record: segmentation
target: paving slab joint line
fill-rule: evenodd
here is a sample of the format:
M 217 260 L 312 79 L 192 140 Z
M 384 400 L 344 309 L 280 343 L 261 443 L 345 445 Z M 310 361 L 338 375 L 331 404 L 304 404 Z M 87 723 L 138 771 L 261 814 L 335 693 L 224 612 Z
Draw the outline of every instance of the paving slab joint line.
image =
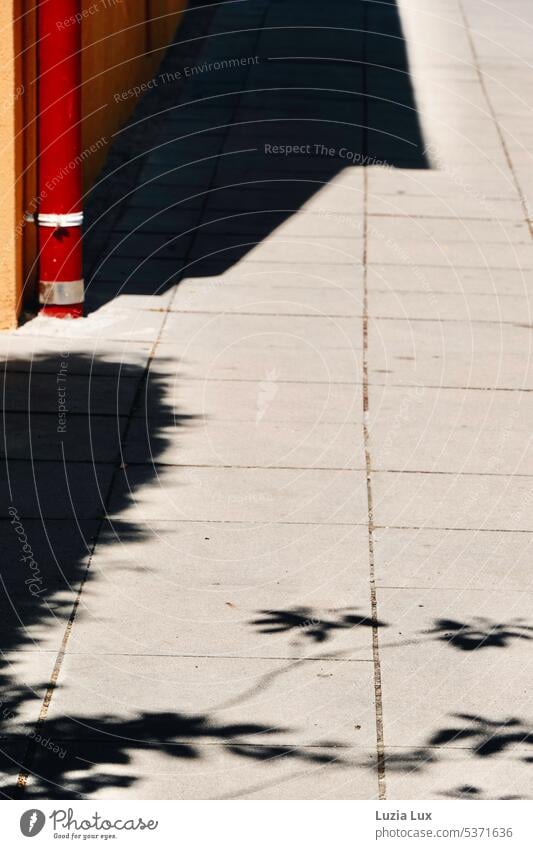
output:
M 58 680 L 79 605 L 81 599 L 81 595 L 87 579 L 88 573 L 97 542 L 97 535 L 91 548 L 87 566 L 74 602 L 56 658 L 48 687 L 45 694 L 34 730 L 35 731 L 27 745 L 17 780 L 17 788 L 22 791 L 26 788 L 37 745 L 37 739 L 39 730 L 45 723 L 49 708 Z
M 516 172 L 513 163 L 505 137 L 503 133 L 494 107 L 487 88 L 484 75 L 481 69 L 480 61 L 473 37 L 471 28 L 465 10 L 463 0 L 458 0 L 458 6 L 463 25 L 473 59 L 473 64 L 491 116 L 493 120 L 495 127 L 518 197 L 524 213 L 524 218 L 530 234 L 533 239 L 533 220 L 529 214 L 528 202 L 523 192 Z
M 102 515 L 90 550 L 87 564 L 75 599 L 67 623 L 56 658 L 48 686 L 34 728 L 35 732 L 32 736 L 27 745 L 18 776 L 16 786 L 19 791 L 24 791 L 27 786 L 31 768 L 37 747 L 37 733 L 46 721 L 48 712 L 61 671 L 63 661 L 67 652 L 68 643 L 73 629 L 83 590 L 85 586 L 94 554 L 104 525 L 108 519 L 107 505 L 109 504 L 115 481 L 123 463 L 122 446 L 119 445 L 115 466 L 109 482 L 106 497 L 103 501 L 104 511 Z M 123 439 L 126 440 L 130 427 L 134 420 L 134 412 L 142 396 L 144 383 L 149 373 L 157 344 L 169 314 L 168 309 L 156 340 L 151 347 L 142 376 L 139 380 L 135 393 L 130 405 Z
M 382 681 L 379 648 L 379 626 L 375 570 L 374 543 L 374 517 L 371 473 L 372 469 L 369 434 L 369 317 L 368 263 L 369 221 L 368 207 L 369 189 L 368 168 L 364 165 L 363 172 L 364 185 L 363 192 L 363 285 L 362 344 L 362 391 L 363 413 L 363 439 L 365 460 L 368 522 L 369 581 L 372 623 L 372 649 L 374 681 L 378 799 L 386 800 L 385 754 L 383 718 Z M 362 70 L 363 74 L 363 89 L 366 94 L 368 89 L 367 70 L 367 46 L 366 33 L 368 21 L 368 11 L 365 4 L 364 11 L 364 37 Z M 363 139 L 363 154 L 368 153 L 368 100 L 365 96 L 364 105 L 365 109 Z

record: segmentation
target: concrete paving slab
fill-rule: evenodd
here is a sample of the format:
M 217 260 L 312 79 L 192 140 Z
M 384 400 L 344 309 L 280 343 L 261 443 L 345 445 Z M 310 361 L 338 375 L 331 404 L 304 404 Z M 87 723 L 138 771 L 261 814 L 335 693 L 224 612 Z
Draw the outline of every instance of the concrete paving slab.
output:
M 186 186 L 181 189 L 177 186 L 166 183 L 163 179 L 142 182 L 132 190 L 130 197 L 132 208 L 159 210 L 174 205 L 176 209 L 197 211 L 204 205 L 206 190 L 205 184 L 200 184 L 196 186 Z M 205 139 L 202 135 L 202 144 Z
M 209 213 L 216 210 L 265 211 L 282 208 L 294 209 L 303 208 L 313 212 L 338 213 L 351 215 L 361 213 L 363 204 L 363 191 L 355 187 L 341 185 L 331 181 L 325 186 L 318 187 L 309 182 L 304 186 L 294 185 L 299 181 L 292 181 L 292 189 L 290 180 L 278 180 L 275 187 L 272 181 L 249 184 L 249 192 L 238 186 L 210 191 L 205 210 Z M 302 201 L 303 189 L 307 198 Z M 518 213 L 515 207 L 515 218 Z
M 180 282 L 180 290 L 172 304 L 171 312 L 235 313 L 246 313 L 284 315 L 290 314 L 297 315 L 362 316 L 362 295 L 356 291 L 350 292 L 340 287 L 325 289 L 305 289 L 300 286 L 275 287 L 270 285 L 267 275 L 263 275 L 263 280 L 256 278 L 255 284 L 246 286 L 237 284 L 228 287 L 210 283 L 197 284 L 194 277 Z
M 529 665 L 528 645 L 520 639 L 520 632 L 527 638 L 528 610 L 519 594 L 497 594 L 498 602 L 493 594 L 477 591 L 460 601 L 457 591 L 380 590 L 382 616 L 397 611 L 397 625 L 390 628 L 391 646 L 381 645 L 385 731 L 389 746 L 409 746 L 415 749 L 446 744 L 472 749 L 485 746 L 487 755 L 501 748 L 510 752 L 531 753 L 530 734 L 518 730 L 531 725 L 531 714 L 524 677 Z M 405 702 L 408 692 L 418 692 L 416 710 Z M 520 606 L 524 618 L 513 623 L 512 616 Z M 509 711 L 508 692 L 513 691 L 513 709 Z M 427 627 L 432 633 L 422 633 Z
M 3 480 L 0 490 L 0 506 L 4 515 L 10 506 L 14 506 L 22 518 L 69 519 L 87 519 L 98 518 L 103 512 L 102 493 L 107 493 L 114 471 L 114 464 L 88 462 L 68 462 L 58 467 L 54 462 L 10 460 L 8 466 L 8 476 Z
M 79 738 L 98 739 L 105 730 L 101 717 L 117 715 L 118 724 L 131 722 L 143 715 L 168 717 L 162 721 L 174 742 L 193 747 L 198 737 L 205 742 L 258 745 L 321 746 L 341 754 L 344 747 L 358 745 L 371 746 L 374 740 L 373 689 L 372 665 L 368 663 L 346 663 L 323 660 L 305 661 L 289 664 L 274 660 L 206 658 L 127 657 L 117 654 L 94 657 L 69 655 L 64 660 L 68 682 L 59 691 L 49 714 L 50 725 L 59 721 L 64 727 L 64 739 Z M 114 692 L 117 682 L 122 694 L 121 700 L 110 694 L 109 684 Z M 75 716 L 84 716 L 84 727 L 75 720 Z M 342 694 L 348 688 L 351 699 L 345 699 Z
M 93 654 L 108 654 L 110 650 L 127 655 L 293 658 L 309 657 L 359 661 L 372 659 L 372 617 L 368 587 L 366 529 L 353 527 L 336 531 L 334 538 L 332 526 L 279 526 L 273 545 L 271 527 L 199 523 L 187 526 L 157 522 L 151 526 L 149 548 L 143 545 L 143 535 L 119 523 L 100 541 L 92 566 L 92 578 L 79 609 L 78 625 L 69 642 L 68 652 L 83 655 L 90 644 Z M 122 531 L 130 534 L 122 541 Z
M 0 741 L 0 797 L 4 800 L 15 798 L 16 784 L 18 776 L 24 757 L 26 750 L 26 742 L 22 739 L 8 740 Z
M 473 427 L 460 431 L 451 431 L 434 426 L 430 434 L 425 427 L 412 426 L 403 429 L 401 438 L 395 439 L 390 437 L 390 428 L 384 425 L 375 429 L 371 437 L 371 444 L 376 447 L 374 465 L 375 470 L 383 470 L 469 474 L 533 474 L 533 464 L 529 461 L 530 447 L 530 437 L 526 436 L 521 440 L 516 436 L 511 444 L 503 439 L 500 431 L 486 429 L 481 437 Z
M 526 757 L 502 751 L 494 757 L 481 757 L 471 750 L 463 748 L 454 748 L 450 746 L 445 749 L 433 748 L 416 752 L 406 747 L 390 747 L 386 759 L 387 795 L 390 800 L 424 799 L 439 800 L 457 799 L 466 800 L 530 799 L 533 793 L 530 770 Z
M 439 345 L 451 353 L 466 345 L 480 354 L 496 350 L 502 357 L 507 354 L 527 352 L 531 339 L 531 329 L 526 322 L 515 323 L 511 326 L 489 326 L 485 323 L 472 321 L 468 323 L 458 322 L 443 323 L 436 320 L 406 322 L 394 321 L 372 322 L 375 334 L 379 334 L 391 353 L 404 349 L 407 340 L 411 340 L 418 354 L 433 353 Z
M 529 297 L 529 288 L 530 272 L 516 270 L 461 268 L 445 268 L 433 267 L 429 270 L 415 269 L 399 265 L 374 265 L 368 269 L 368 282 L 369 290 L 393 291 L 399 294 L 406 291 L 422 293 L 491 294 L 499 298 L 508 295 Z
M 0 717 L 0 740 L 9 740 L 15 738 L 20 738 L 29 741 L 31 733 L 38 718 L 42 701 L 45 695 L 54 666 L 56 652 L 26 650 L 3 652 L 2 683 L 2 709 Z M 58 627 L 54 636 L 60 639 Z
M 14 373 L 57 374 L 68 353 L 68 375 L 114 376 L 120 374 L 126 377 L 142 378 L 152 346 L 149 342 L 126 340 L 119 341 L 102 338 L 96 339 L 90 344 L 86 338 L 65 335 L 60 339 L 34 335 L 11 334 L 5 333 L 0 338 L 0 357 L 5 368 Z
M 234 593 L 235 603 L 217 599 L 208 593 L 184 593 L 177 604 L 177 597 L 170 587 L 164 587 L 163 601 L 156 606 L 146 603 L 146 596 L 154 591 L 153 579 L 149 584 L 136 576 L 130 583 L 127 595 L 114 595 L 112 605 L 100 594 L 90 593 L 86 599 L 76 633 L 69 645 L 69 652 L 74 655 L 83 654 L 89 640 L 93 655 L 107 655 L 111 649 L 124 655 L 122 663 L 129 667 L 130 656 L 144 656 L 149 663 L 152 656 L 196 658 L 200 656 L 234 659 L 244 656 L 252 661 L 262 658 L 274 658 L 290 660 L 328 658 L 340 663 L 372 662 L 371 629 L 372 621 L 366 596 L 353 606 L 333 607 L 321 606 L 330 603 L 330 597 L 322 592 L 310 593 L 307 606 L 301 605 L 281 586 L 270 591 Z M 332 637 L 320 645 L 314 635 L 325 632 Z M 202 617 L 197 616 L 200 599 L 204 610 Z M 235 611 L 228 610 L 229 604 L 238 607 Z
M 480 243 L 530 244 L 531 238 L 529 230 L 525 222 L 519 218 L 515 221 L 478 220 L 454 218 L 411 218 L 407 216 L 369 216 L 369 227 L 385 238 L 413 241 L 434 239 L 438 242 L 466 242 L 475 244 Z
M 252 212 L 241 214 L 237 211 L 232 215 L 229 211 L 221 214 L 212 213 L 207 220 L 202 223 L 201 232 L 212 234 L 251 234 L 260 236 L 272 232 L 279 236 L 299 236 L 327 238 L 331 237 L 356 239 L 362 238 L 363 230 L 361 218 L 356 215 L 326 215 L 303 209 L 294 212 L 286 218 L 283 213 L 269 212 Z
M 372 387 L 371 394 L 374 402 L 369 430 L 374 469 L 387 469 L 468 473 L 529 474 L 533 469 L 529 462 L 530 421 L 533 413 L 528 393 L 498 393 L 455 390 L 442 391 L 420 387 Z
M 58 413 L 52 414 L 22 413 L 5 413 L 3 417 L 3 439 L 0 445 L 0 457 L 13 461 L 21 460 L 36 461 L 42 460 L 100 462 L 115 462 L 120 455 L 120 448 L 127 421 L 125 417 L 72 415 L 68 413 L 62 418 Z
M 274 288 L 302 287 L 306 290 L 313 288 L 325 288 L 331 291 L 334 287 L 362 293 L 363 266 L 358 264 L 348 266 L 344 264 L 306 265 L 283 263 L 265 263 L 256 265 L 250 264 L 237 265 L 227 269 L 215 271 L 210 275 L 208 271 L 205 276 L 199 275 L 194 264 L 188 264 L 182 275 L 182 280 L 190 280 L 200 284 L 208 284 L 214 286 L 223 283 L 225 288 L 235 285 L 268 285 Z
M 115 522 L 99 543 L 92 567 L 91 580 L 81 604 L 77 628 L 69 644 L 69 652 L 84 653 L 90 644 L 94 653 L 122 652 L 128 654 L 241 656 L 290 658 L 315 657 L 362 660 L 371 659 L 371 617 L 367 577 L 367 528 L 278 524 L 274 540 L 271 526 L 262 525 L 197 523 L 152 523 L 144 531 L 136 526 Z
M 450 321 L 476 321 L 515 323 L 521 323 L 525 320 L 533 324 L 533 301 L 527 296 L 500 295 L 493 292 L 481 295 L 473 295 L 469 293 L 401 292 L 372 292 L 369 298 L 369 314 L 373 316 L 412 319 L 438 319 Z
M 99 282 L 98 287 L 91 290 L 86 299 L 87 314 L 100 309 L 110 311 L 123 312 L 127 310 L 135 310 L 146 311 L 150 310 L 163 311 L 168 307 L 174 295 L 174 287 L 170 286 L 159 294 L 153 295 L 134 294 L 130 289 L 134 288 L 119 282 L 103 284 Z
M 341 423 L 348 421 L 362 421 L 362 387 L 332 383 L 300 383 L 280 382 L 276 374 L 267 373 L 262 380 L 251 381 L 229 380 L 181 380 L 178 375 L 163 378 L 156 373 L 152 384 L 150 371 L 147 380 L 140 389 L 136 407 L 132 412 L 132 416 L 143 418 L 161 414 L 161 410 L 166 410 L 171 417 L 193 416 L 192 421 L 205 419 L 209 423 L 214 421 L 300 424 Z
M 178 259 L 186 256 L 191 245 L 196 219 L 189 213 L 189 222 L 182 222 L 179 217 L 173 222 L 173 208 L 161 215 L 154 214 L 152 210 L 144 208 L 135 208 L 126 215 L 109 235 L 109 239 L 99 263 L 100 276 L 105 273 L 112 279 L 113 272 L 107 269 L 120 269 L 119 262 L 123 262 L 123 267 L 130 273 L 134 264 L 122 260 L 135 258 L 139 260 L 138 265 L 147 258 L 153 258 L 154 264 L 165 259 Z M 178 207 L 175 213 L 183 215 L 186 211 Z M 185 223 L 185 227 L 179 227 L 181 223 Z
M 445 387 L 503 391 L 528 390 L 533 389 L 533 376 L 529 365 L 521 354 L 507 354 L 504 359 L 500 354 L 485 354 L 482 362 L 478 360 L 466 361 L 464 355 L 454 352 L 446 354 L 445 359 L 435 354 L 429 359 L 417 358 L 416 364 L 410 363 L 411 354 L 404 355 L 406 361 L 402 361 L 403 354 L 396 361 L 380 364 L 389 367 L 369 368 L 370 382 L 393 385 Z
M 360 118 L 346 121 L 338 125 L 332 122 L 308 120 L 305 114 L 293 115 L 281 120 L 276 115 L 272 116 L 273 110 L 266 111 L 256 108 L 253 112 L 257 120 L 240 118 L 232 123 L 224 142 L 224 151 L 241 150 L 250 148 L 265 149 L 264 145 L 305 145 L 304 151 L 310 150 L 310 155 L 317 153 L 330 159 L 330 164 L 336 162 L 343 145 L 347 146 L 346 150 L 362 151 L 364 124 Z M 324 74 L 324 65 L 329 73 L 334 65 L 324 62 L 320 73 Z M 286 63 L 290 69 L 289 74 L 293 73 L 293 69 L 301 66 L 296 63 Z M 349 165 L 353 160 L 342 160 L 341 167 Z M 272 147 L 268 147 L 267 152 L 271 155 L 276 155 Z M 270 67 L 271 72 L 275 66 L 273 61 Z
M 220 314 L 216 316 L 197 314 L 185 314 L 170 313 L 161 334 L 161 342 L 179 339 L 186 356 L 188 347 L 202 346 L 214 355 L 232 346 L 262 350 L 270 347 L 299 348 L 305 345 L 320 352 L 332 349 L 352 349 L 360 343 L 361 321 L 356 317 L 332 317 L 319 315 L 305 316 Z
M 233 593 L 245 593 L 254 588 L 267 590 L 281 583 L 300 605 L 307 605 L 307 592 L 322 589 L 330 596 L 338 590 L 340 599 L 361 605 L 364 600 L 360 585 L 366 585 L 368 569 L 367 554 L 368 534 L 366 526 L 351 525 L 340 529 L 338 525 L 280 523 L 273 528 L 269 523 L 152 522 L 149 528 L 114 520 L 103 527 L 94 561 L 95 583 L 97 575 L 113 586 L 119 584 L 121 571 L 148 572 L 156 579 L 167 580 L 179 590 L 191 592 L 200 586 L 210 588 L 210 592 L 222 596 L 227 590 Z
M 521 531 L 531 531 L 532 523 L 528 508 L 531 490 L 529 477 L 498 475 L 468 474 L 462 475 L 405 472 L 400 474 L 377 472 L 373 475 L 375 498 L 375 520 L 377 525 L 383 526 L 452 528 Z
M 396 194 L 392 195 L 379 195 L 374 193 L 369 195 L 368 205 L 369 215 L 401 215 L 431 217 L 440 218 L 444 216 L 465 219 L 472 218 L 476 219 L 485 218 L 489 215 L 497 221 L 513 221 L 520 217 L 522 210 L 519 200 L 494 198 L 485 201 L 486 195 L 476 196 L 460 193 L 449 197 L 441 196 Z
M 89 285 L 99 290 L 99 285 L 95 282 L 100 279 L 108 288 L 110 283 L 121 283 L 120 287 L 114 289 L 121 294 L 139 294 L 158 295 L 163 293 L 177 280 L 183 264 L 183 258 L 186 248 L 176 248 L 176 255 L 173 257 L 171 248 L 162 248 L 161 251 L 149 258 L 146 253 L 141 257 L 133 257 L 113 255 L 106 259 L 97 270 L 98 276 L 89 280 Z
M 42 520 L 21 519 L 15 514 L 2 521 L 3 561 L 2 588 L 0 594 L 0 646 L 3 652 L 28 650 L 57 652 L 77 593 L 84 574 L 98 527 L 96 522 L 80 522 L 79 527 L 70 520 Z
M 425 266 L 453 266 L 482 268 L 489 267 L 506 269 L 529 270 L 533 265 L 533 244 L 523 244 L 450 242 L 430 238 L 424 241 L 416 241 L 384 239 L 379 235 L 371 235 L 368 244 L 368 263 L 388 264 L 386 263 Z
M 380 528 L 375 535 L 376 565 L 376 578 L 379 585 L 390 586 L 433 588 L 480 589 L 529 593 L 533 592 L 533 579 L 529 565 L 533 542 L 529 534 L 508 532 Z
M 245 263 L 277 262 L 290 263 L 344 264 L 351 265 L 362 262 L 363 246 L 361 239 L 320 238 L 272 236 L 266 243 L 252 240 L 248 237 L 214 237 L 210 235 L 199 234 L 193 245 L 190 255 L 192 259 L 220 257 L 227 261 Z
M 495 195 L 500 200 L 508 198 L 518 201 L 518 196 L 510 174 L 506 172 L 500 172 L 490 164 L 484 165 L 479 157 L 475 166 L 462 169 L 457 167 L 452 174 L 437 166 L 431 169 L 401 169 L 373 168 L 369 173 L 369 196 L 403 196 L 413 199 L 417 197 L 440 198 L 453 201 L 469 195 L 474 197 L 477 193 L 481 206 L 483 199 L 487 202 L 492 195 L 490 189 L 496 186 L 504 193 Z M 495 138 L 495 147 L 500 150 L 499 141 Z M 454 134 L 456 148 L 460 139 Z M 487 123 L 483 123 L 483 132 L 487 132 Z M 486 178 L 482 180 L 478 176 L 482 171 Z M 461 179 L 461 173 L 464 169 L 464 184 Z M 490 147 L 490 141 L 486 140 L 486 146 Z M 519 220 L 523 217 L 519 214 L 515 217 Z M 490 132 L 495 132 L 493 126 Z M 480 185 L 475 185 L 479 179 Z
M 111 500 L 110 514 L 115 514 L 123 504 L 126 492 L 133 491 L 127 498 L 131 505 L 125 515 L 129 521 L 160 519 L 199 521 L 289 522 L 332 523 L 363 523 L 366 518 L 366 486 L 362 473 L 351 471 L 260 469 L 218 469 L 157 467 L 158 486 L 142 487 L 149 473 L 152 477 L 155 471 L 142 466 L 130 466 L 116 480 Z
M 241 346 L 236 345 L 207 349 L 201 345 L 188 345 L 185 353 L 183 346 L 167 343 L 159 343 L 150 365 L 150 373 L 154 376 L 168 377 L 169 373 L 181 379 L 212 380 L 234 380 L 238 376 L 239 380 L 257 382 L 270 381 L 272 375 L 279 381 L 326 383 L 326 385 L 360 383 L 362 378 L 362 363 L 361 350 L 357 340 L 351 350 L 338 348 L 319 349 L 306 339 L 294 339 L 287 344 L 287 336 L 283 335 L 279 345 Z
M 78 366 L 74 357 L 69 363 L 68 376 L 68 408 L 70 414 L 115 415 L 123 415 L 129 411 L 135 397 L 139 383 L 138 378 L 124 377 L 116 380 L 111 376 L 91 376 L 90 384 L 83 375 L 70 372 L 70 366 Z M 57 373 L 43 373 L 31 370 L 27 372 L 9 371 L 3 373 L 0 378 L 0 382 L 5 400 L 4 413 L 23 412 L 28 414 L 53 413 L 57 416 L 58 404 L 58 392 Z M 55 360 L 59 372 L 60 361 Z
M 126 310 L 122 312 L 106 310 L 102 311 L 96 310 L 85 318 L 75 323 L 73 327 L 65 328 L 62 320 L 39 317 L 28 323 L 20 330 L 20 335 L 28 336 L 33 335 L 39 337 L 48 336 L 67 341 L 71 338 L 75 340 L 88 339 L 97 344 L 100 339 L 109 340 L 119 340 L 123 339 L 155 341 L 159 335 L 164 319 L 163 314 L 148 312 L 144 313 L 137 310 Z
M 125 462 L 218 467 L 311 468 L 364 469 L 362 423 L 330 424 L 296 424 L 259 422 L 205 422 L 200 426 L 181 429 L 179 425 L 155 418 L 148 421 L 138 418 L 130 426 L 127 438 L 121 447 Z M 108 456 L 117 456 L 117 435 L 115 431 L 115 446 L 110 439 L 107 451 Z M 99 424 L 105 435 L 110 428 L 109 424 L 106 422 Z M 77 449 L 82 456 L 89 451 L 90 445 Z M 39 442 L 35 450 L 36 455 L 43 452 Z M 95 439 L 98 434 L 98 420 L 95 427 Z M 52 435 L 53 445 L 58 441 Z
M 39 753 L 26 792 L 28 798 L 73 798 L 124 799 L 135 797 L 146 799 L 257 799 L 277 798 L 298 799 L 320 798 L 343 799 L 376 798 L 375 756 L 372 750 L 351 750 L 342 760 L 338 752 L 328 755 L 311 747 L 240 747 L 237 753 L 223 745 L 197 744 L 195 758 L 187 758 L 183 745 L 176 746 L 123 744 L 118 748 L 112 744 L 77 741 L 69 744 L 65 766 Z M 84 774 L 79 774 L 80 762 L 84 764 Z
M 438 386 L 527 388 L 530 380 L 529 363 L 525 355 L 529 348 L 531 332 L 527 324 L 500 325 L 475 322 L 402 321 L 374 319 L 369 328 L 369 356 L 371 360 L 369 371 L 371 381 L 383 382 L 384 375 L 387 383 Z
M 140 180 L 144 182 L 163 177 L 167 184 L 178 183 L 180 187 L 195 185 L 204 181 L 208 184 L 213 177 L 217 164 L 215 159 L 203 159 L 199 162 L 191 161 L 187 163 L 176 162 L 170 153 L 168 158 L 159 157 L 155 160 L 149 155 L 140 173 Z M 213 115 L 213 126 L 222 123 Z M 186 122 L 184 127 L 188 127 Z
M 521 439 L 530 431 L 530 420 L 533 413 L 533 400 L 527 392 L 500 393 L 496 391 L 483 391 L 463 389 L 442 389 L 419 386 L 415 388 L 386 386 L 371 386 L 369 390 L 369 423 L 371 427 L 381 425 L 383 418 L 391 419 L 402 408 L 402 426 L 407 426 L 420 418 L 429 422 L 433 418 L 432 425 L 448 428 L 450 432 L 455 429 L 471 427 L 478 430 L 481 436 L 484 429 L 501 431 L 502 437 L 504 433 L 514 433 Z M 447 422 L 443 419 L 445 411 L 449 412 Z
M 211 135 L 203 134 L 201 148 L 195 139 L 190 139 L 171 141 L 158 140 L 157 145 L 153 147 L 150 153 L 150 163 L 172 162 L 175 166 L 187 166 L 191 164 L 198 164 L 198 160 L 208 161 L 217 157 L 221 151 L 222 140 L 218 134 Z M 217 97 L 226 102 L 230 102 L 235 99 L 235 95 L 221 91 Z M 212 100 L 205 101 L 206 105 L 211 104 L 215 105 Z M 198 98 L 191 98 L 191 105 L 196 102 Z M 214 90 L 212 86 L 209 91 L 214 96 Z

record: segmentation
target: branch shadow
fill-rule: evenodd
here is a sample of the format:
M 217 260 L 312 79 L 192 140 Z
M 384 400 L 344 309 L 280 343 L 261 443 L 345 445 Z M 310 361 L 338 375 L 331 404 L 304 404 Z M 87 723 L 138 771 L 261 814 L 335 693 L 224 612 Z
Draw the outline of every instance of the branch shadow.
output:
M 285 609 L 269 609 L 258 611 L 257 617 L 248 623 L 254 627 L 262 634 L 276 634 L 292 632 L 297 635 L 312 642 L 323 643 L 331 639 L 339 631 L 348 630 L 359 627 L 387 627 L 385 623 L 357 613 L 355 608 L 347 608 L 346 611 L 334 610 L 325 611 L 327 615 L 315 608 L 302 606 Z
M 148 713 L 144 712 L 129 720 L 106 714 L 94 717 L 74 716 L 46 724 L 46 738 L 61 741 L 62 750 L 59 755 L 44 757 L 41 749 L 36 759 L 32 772 L 32 781 L 23 798 L 86 798 L 103 789 L 131 787 L 139 780 L 138 767 L 134 767 L 134 758 L 146 751 L 153 755 L 163 755 L 172 760 L 209 760 L 214 745 L 237 759 L 251 760 L 266 765 L 272 765 L 281 760 L 317 766 L 333 763 L 338 767 L 348 766 L 349 762 L 334 743 L 319 741 L 308 747 L 268 741 L 272 736 L 288 733 L 291 729 L 246 722 L 231 724 L 220 723 L 212 714 L 193 715 L 176 712 Z
M 533 730 L 519 718 L 508 718 L 501 720 L 491 720 L 487 718 L 470 714 L 454 714 L 452 717 L 466 724 L 442 729 L 435 733 L 429 741 L 429 746 L 443 746 L 461 741 L 467 740 L 472 742 L 472 751 L 476 756 L 486 758 L 498 754 L 515 745 L 533 745 Z
M 510 645 L 514 640 L 533 640 L 533 627 L 526 624 L 520 619 L 513 620 L 508 623 L 498 623 L 482 617 L 474 617 L 471 622 L 462 622 L 445 618 L 436 620 L 434 628 L 423 633 L 438 635 L 438 640 L 462 651 L 474 651 L 486 648 L 504 648 Z
M 525 720 L 515 717 L 507 717 L 495 720 L 479 715 L 463 713 L 449 715 L 451 724 L 437 730 L 431 734 L 423 745 L 399 750 L 387 749 L 385 757 L 386 772 L 408 775 L 422 773 L 437 765 L 445 759 L 447 747 L 464 750 L 469 758 L 486 760 L 496 758 L 503 753 L 515 754 L 517 760 L 527 764 L 533 762 L 533 757 L 525 753 L 525 749 L 533 745 L 533 729 Z M 484 791 L 469 782 L 465 774 L 465 783 L 453 789 L 438 794 L 448 798 L 485 798 Z M 521 797 L 511 795 L 507 795 L 496 798 L 512 799 Z M 468 763 L 462 769 L 467 773 Z M 370 761 L 364 766 L 371 767 Z
M 460 785 L 450 790 L 439 793 L 439 795 L 445 798 L 455 799 L 478 800 L 505 800 L 509 801 L 516 800 L 521 800 L 527 797 L 516 795 L 490 796 L 481 788 L 471 785 Z

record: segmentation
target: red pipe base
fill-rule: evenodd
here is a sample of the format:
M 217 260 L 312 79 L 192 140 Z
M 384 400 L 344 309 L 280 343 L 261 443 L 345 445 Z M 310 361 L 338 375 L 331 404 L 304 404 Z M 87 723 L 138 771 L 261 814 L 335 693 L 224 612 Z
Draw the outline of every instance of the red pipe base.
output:
M 46 305 L 42 305 L 39 311 L 41 315 L 58 318 L 78 318 L 83 317 L 83 312 L 84 306 L 82 302 L 78 304 L 71 304 L 66 306 Z
M 81 0 L 38 0 L 38 167 L 39 201 L 36 219 L 39 236 L 39 277 L 45 293 L 40 292 L 43 314 L 60 318 L 77 318 L 83 314 L 81 283 L 83 277 L 82 257 L 82 167 L 85 158 L 81 149 Z M 58 26 L 61 21 L 70 21 L 69 26 Z M 77 284 L 69 294 L 68 289 L 71 283 Z

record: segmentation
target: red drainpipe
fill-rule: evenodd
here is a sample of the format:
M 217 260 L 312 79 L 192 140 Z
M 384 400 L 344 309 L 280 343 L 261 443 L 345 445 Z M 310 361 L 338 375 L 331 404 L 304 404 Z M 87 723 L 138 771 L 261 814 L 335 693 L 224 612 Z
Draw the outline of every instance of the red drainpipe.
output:
M 39 232 L 39 298 L 41 313 L 57 317 L 80 317 L 83 312 L 84 288 L 82 266 L 82 177 L 81 142 L 81 0 L 38 0 L 38 210 L 34 218 Z

